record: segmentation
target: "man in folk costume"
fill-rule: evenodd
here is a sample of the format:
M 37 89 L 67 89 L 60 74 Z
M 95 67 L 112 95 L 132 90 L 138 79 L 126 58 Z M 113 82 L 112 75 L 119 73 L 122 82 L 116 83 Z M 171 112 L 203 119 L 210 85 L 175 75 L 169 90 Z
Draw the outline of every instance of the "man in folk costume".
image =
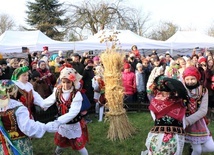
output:
M 201 83 L 200 85 L 201 75 L 199 71 L 196 67 L 190 66 L 185 69 L 183 73 L 183 77 L 186 88 L 190 97 L 190 103 L 187 110 L 186 115 L 186 141 L 190 143 L 192 147 L 193 151 L 192 150 L 192 155 L 201 155 L 203 151 L 204 152 L 214 152 L 214 144 L 213 139 L 209 130 L 207 126 L 206 118 L 205 117 L 207 113 L 208 107 L 208 90 Z
M 185 140 L 184 123 L 186 109 L 186 105 L 188 102 L 188 95 L 186 90 L 184 86 L 180 81 L 160 75 L 160 76 L 156 77 L 153 83 L 152 89 L 154 96 L 151 100 L 149 107 L 152 117 L 155 122 L 154 127 L 150 131 L 147 138 L 146 143 L 147 151 L 149 155 L 156 154 L 165 155 L 171 154 L 178 155 L 182 155 Z M 144 154 L 144 152 L 141 153 Z
M 20 67 L 15 70 L 12 75 L 11 79 L 18 87 L 18 93 L 16 99 L 23 103 L 28 109 L 30 113 L 31 117 L 35 115 L 35 106 L 33 105 L 36 105 L 42 108 L 43 106 L 43 98 L 34 90 L 33 86 L 29 81 L 28 83 L 29 76 L 29 72 L 28 74 L 29 68 L 25 66 L 26 67 Z
M 36 138 L 40 138 L 44 135 L 46 131 L 49 132 L 56 132 L 58 128 L 59 124 L 55 121 L 56 122 L 50 122 L 46 124 L 36 121 L 36 122 L 29 117 L 29 112 L 26 106 L 25 106 L 20 102 L 15 99 L 17 94 L 18 88 L 11 80 L 0 80 L 0 154 L 3 155 L 33 155 L 33 151 L 31 139 L 29 138 L 33 137 Z
M 75 69 L 68 67 L 64 67 L 61 71 L 59 76 L 60 80 L 59 84 L 54 91 L 49 97 L 45 99 L 44 104 L 45 104 L 45 108 L 47 108 L 56 103 L 58 108 L 58 116 L 57 121 L 61 123 L 60 124 L 59 129 L 55 135 L 54 140 L 57 147 L 54 154 L 58 155 L 62 154 L 64 148 L 68 147 L 72 147 L 73 150 L 77 150 L 81 155 L 88 155 L 88 151 L 85 147 L 86 143 L 88 140 L 88 136 L 87 127 L 85 122 L 83 118 L 82 105 L 83 98 L 80 91 L 78 91 L 80 88 L 80 81 L 82 77 Z

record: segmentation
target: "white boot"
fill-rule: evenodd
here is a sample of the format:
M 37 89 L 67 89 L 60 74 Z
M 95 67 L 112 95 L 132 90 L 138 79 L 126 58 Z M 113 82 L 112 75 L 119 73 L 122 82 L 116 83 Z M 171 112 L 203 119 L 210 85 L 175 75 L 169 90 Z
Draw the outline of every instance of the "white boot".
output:
M 63 151 L 63 148 L 62 148 L 58 146 L 57 146 L 55 150 L 55 155 L 62 155 Z
M 99 112 L 99 104 L 100 103 L 96 102 L 95 107 L 95 113 L 98 114 Z
M 105 106 L 101 106 L 99 109 L 99 120 L 97 121 L 102 122 L 103 121 L 104 107 Z

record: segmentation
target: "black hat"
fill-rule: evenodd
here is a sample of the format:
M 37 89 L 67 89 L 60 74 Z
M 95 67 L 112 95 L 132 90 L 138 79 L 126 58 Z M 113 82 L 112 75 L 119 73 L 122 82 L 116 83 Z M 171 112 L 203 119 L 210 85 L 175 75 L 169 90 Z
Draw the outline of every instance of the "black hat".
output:
M 1 61 L 0 59 L 0 65 L 5 65 L 3 64 L 7 65 L 7 64 L 6 60 L 2 59 Z
M 73 53 L 72 56 L 77 57 L 78 56 L 80 60 L 81 56 L 77 53 Z
M 188 102 L 189 98 L 187 91 L 185 87 L 182 82 L 176 79 L 166 77 L 163 75 L 159 75 L 161 76 L 156 77 L 154 81 L 155 84 L 157 89 L 160 91 L 172 92 L 177 94 L 177 96 L 184 99 Z

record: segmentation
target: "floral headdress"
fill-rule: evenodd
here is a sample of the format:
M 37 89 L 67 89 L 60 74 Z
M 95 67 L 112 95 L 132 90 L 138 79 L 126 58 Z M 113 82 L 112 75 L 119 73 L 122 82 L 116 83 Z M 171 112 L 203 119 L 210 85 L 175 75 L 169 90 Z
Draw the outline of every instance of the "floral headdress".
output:
M 74 68 L 66 67 L 62 69 L 60 73 L 60 77 L 59 75 L 60 80 L 64 78 L 65 78 L 73 82 L 74 84 L 75 89 L 79 89 L 80 86 L 79 83 L 82 78 L 82 77 Z
M 18 92 L 18 87 L 10 80 L 0 80 L 0 108 L 7 106 L 9 102 L 10 96 L 16 96 L 17 90 Z

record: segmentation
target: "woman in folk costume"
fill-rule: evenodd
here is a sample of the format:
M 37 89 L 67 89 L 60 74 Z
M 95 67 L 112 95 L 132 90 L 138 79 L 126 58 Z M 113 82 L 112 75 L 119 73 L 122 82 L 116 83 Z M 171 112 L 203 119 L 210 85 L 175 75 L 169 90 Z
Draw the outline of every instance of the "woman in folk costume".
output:
M 203 87 L 200 83 L 201 75 L 199 71 L 196 67 L 190 66 L 185 69 L 183 73 L 183 77 L 186 88 L 190 97 L 190 103 L 187 110 L 186 115 L 186 126 L 187 126 L 185 130 L 186 132 L 186 141 L 190 143 L 192 147 L 193 150 L 192 155 L 201 155 L 203 151 L 204 152 L 214 152 L 214 144 L 213 139 L 207 126 L 207 123 L 205 117 L 207 113 L 208 107 L 208 93 L 207 88 Z
M 26 67 L 21 67 L 16 69 L 13 73 L 11 79 L 18 87 L 18 90 L 17 99 L 25 105 L 28 109 L 30 113 L 31 117 L 35 115 L 35 106 L 33 105 L 36 105 L 42 108 L 43 106 L 43 98 L 34 90 L 33 86 L 29 81 L 28 83 L 29 76 L 29 72 L 28 74 L 29 68 L 25 66 Z
M 173 154 L 178 155 L 182 155 L 185 139 L 184 125 L 183 123 L 185 119 L 186 105 L 188 102 L 188 95 L 186 90 L 184 86 L 180 81 L 160 75 L 154 79 L 152 91 L 154 92 L 154 97 L 151 101 L 149 107 L 152 117 L 155 122 L 154 127 L 150 131 L 147 138 L 146 142 L 146 146 L 148 150 L 149 155 L 155 154 L 164 155 L 168 155 Z M 141 153 L 144 154 L 144 152 Z
M 29 112 L 26 106 L 25 106 L 20 102 L 15 99 L 17 94 L 18 88 L 11 80 L 0 80 L 0 154 L 3 155 L 33 155 L 32 143 L 31 142 L 31 137 L 40 138 L 44 135 L 46 131 L 51 132 L 56 132 L 58 128 L 59 124 L 55 121 L 56 122 L 50 122 L 46 124 L 38 122 L 39 121 L 36 122 L 29 117 Z
M 104 110 L 105 102 L 106 104 L 105 93 L 105 86 L 103 76 L 104 72 L 104 68 L 100 65 L 98 66 L 96 66 L 94 70 L 95 74 L 94 78 L 92 80 L 92 85 L 94 89 L 94 99 L 96 103 L 95 105 L 95 109 L 96 113 L 99 113 L 99 120 L 97 121 L 102 122 L 103 120 Z
M 58 116 L 57 121 L 64 125 L 59 125 L 59 129 L 55 135 L 54 140 L 57 147 L 54 154 L 58 155 L 62 154 L 64 148 L 68 147 L 72 147 L 73 150 L 77 150 L 82 155 L 88 155 L 87 149 L 85 147 L 86 143 L 88 140 L 88 136 L 87 127 L 85 121 L 84 122 L 82 111 L 81 112 L 83 98 L 80 91 L 77 90 L 80 88 L 80 81 L 82 77 L 75 69 L 69 67 L 65 67 L 61 70 L 60 74 L 59 79 L 60 77 L 60 83 L 49 97 L 44 100 L 45 108 L 47 108 L 56 103 L 58 108 Z

